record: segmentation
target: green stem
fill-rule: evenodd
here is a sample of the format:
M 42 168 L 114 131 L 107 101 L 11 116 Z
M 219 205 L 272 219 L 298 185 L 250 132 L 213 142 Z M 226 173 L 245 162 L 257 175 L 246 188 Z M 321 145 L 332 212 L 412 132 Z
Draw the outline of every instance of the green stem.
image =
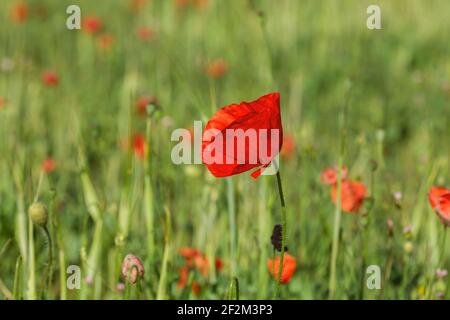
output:
M 233 183 L 232 178 L 227 178 L 227 194 L 228 210 L 230 233 L 230 276 L 235 277 L 237 273 L 237 263 L 236 259 L 237 245 L 236 216 L 235 204 L 234 191 L 234 187 Z
M 281 206 L 281 210 L 282 232 L 282 242 L 280 260 L 277 279 L 276 280 L 275 299 L 279 298 L 280 294 L 281 278 L 282 274 L 282 270 L 284 266 L 284 261 L 286 242 L 286 237 L 287 235 L 286 230 L 287 226 L 286 209 L 284 196 L 282 186 L 281 177 L 279 169 L 277 171 L 277 183 L 280 200 Z
M 44 276 L 42 280 L 41 287 L 41 297 L 44 297 L 44 295 L 46 291 L 49 287 L 50 283 L 52 266 L 53 256 L 52 239 L 47 227 L 43 227 L 44 232 L 47 238 L 48 244 L 48 263 L 45 270 Z

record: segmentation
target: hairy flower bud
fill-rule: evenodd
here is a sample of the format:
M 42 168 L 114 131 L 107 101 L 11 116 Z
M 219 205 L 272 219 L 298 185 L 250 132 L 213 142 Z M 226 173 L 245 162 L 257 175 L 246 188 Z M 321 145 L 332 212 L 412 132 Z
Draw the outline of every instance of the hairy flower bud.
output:
M 45 227 L 46 223 L 47 223 L 48 217 L 47 209 L 44 204 L 43 204 L 39 202 L 35 202 L 29 207 L 28 212 L 32 221 L 38 225 L 42 227 Z
M 127 281 L 132 284 L 136 284 L 138 277 L 143 277 L 144 275 L 144 269 L 143 265 L 141 261 L 137 256 L 130 254 L 128 254 L 124 259 L 121 268 L 122 277 Z

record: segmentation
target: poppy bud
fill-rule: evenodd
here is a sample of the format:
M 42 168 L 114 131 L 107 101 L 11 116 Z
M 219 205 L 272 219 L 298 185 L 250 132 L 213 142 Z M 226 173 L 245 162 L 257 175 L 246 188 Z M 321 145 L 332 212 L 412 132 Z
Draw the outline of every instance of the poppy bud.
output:
M 124 280 L 129 281 L 129 283 L 134 284 L 137 282 L 138 277 L 143 277 L 144 275 L 144 269 L 143 265 L 141 261 L 137 256 L 130 254 L 128 254 L 124 259 L 121 268 L 122 278 L 123 276 Z
M 413 242 L 407 241 L 404 245 L 404 251 L 409 254 L 410 253 L 413 251 L 414 247 L 412 243 Z
M 272 235 L 271 238 L 271 242 L 274 248 L 280 252 L 282 251 L 282 225 L 280 224 L 276 224 L 273 229 Z M 285 245 L 285 251 L 287 251 L 287 247 Z
M 391 237 L 393 236 L 394 232 L 394 223 L 392 219 L 390 218 L 387 219 L 387 224 L 388 236 Z
M 48 218 L 47 208 L 41 203 L 39 202 L 35 202 L 29 207 L 28 212 L 32 221 L 38 225 L 45 228 Z

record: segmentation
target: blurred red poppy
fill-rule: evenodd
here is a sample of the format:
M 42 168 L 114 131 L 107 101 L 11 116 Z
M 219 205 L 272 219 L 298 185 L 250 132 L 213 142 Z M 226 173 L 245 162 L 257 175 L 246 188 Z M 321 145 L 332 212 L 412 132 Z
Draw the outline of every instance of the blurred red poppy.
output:
M 143 41 L 148 41 L 152 39 L 153 39 L 154 33 L 154 31 L 150 28 L 146 26 L 142 26 L 137 29 L 136 34 L 139 39 Z
M 102 29 L 103 25 L 102 21 L 97 17 L 93 15 L 90 15 L 85 18 L 82 23 L 82 30 L 89 34 L 94 34 L 98 32 Z
M 97 38 L 97 44 L 99 48 L 103 50 L 107 50 L 111 48 L 113 46 L 114 42 L 114 38 L 111 34 L 107 33 L 102 33 L 104 34 L 100 34 Z
M 432 187 L 429 193 L 429 201 L 432 208 L 436 213 L 442 222 L 446 226 L 450 226 L 450 189 L 445 188 L 441 187 Z
M 2 109 L 5 105 L 5 100 L 1 95 L 0 97 L 0 109 Z
M 207 64 L 206 68 L 206 72 L 209 77 L 214 78 L 218 78 L 224 76 L 228 70 L 228 66 L 226 62 L 222 59 L 218 59 L 212 61 Z
M 25 3 L 21 2 L 15 2 L 11 8 L 11 17 L 14 22 L 18 23 L 22 23 L 27 19 L 28 15 L 28 7 Z
M 217 111 L 208 122 L 202 136 L 202 159 L 210 172 L 217 177 L 225 177 L 241 173 L 256 168 L 260 168 L 251 175 L 256 179 L 281 150 L 283 137 L 280 110 L 280 94 L 276 92 L 263 96 L 253 102 L 243 102 L 226 106 Z M 245 138 L 245 150 L 238 150 L 240 143 L 233 143 L 234 148 L 227 148 L 227 142 L 235 142 L 238 131 L 244 135 L 248 132 L 256 133 Z M 272 133 L 276 140 L 272 141 Z
M 150 104 L 158 105 L 159 104 L 155 96 L 142 96 L 140 97 L 139 97 L 136 103 L 137 110 L 138 114 L 142 116 L 146 116 L 147 114 L 147 106 Z
M 42 75 L 41 80 L 42 78 L 42 81 L 45 85 L 50 87 L 57 86 L 59 82 L 59 78 L 57 74 L 55 72 L 51 71 L 45 71 Z
M 338 180 L 338 172 L 336 168 L 332 167 L 323 170 L 321 174 L 321 178 L 320 179 L 322 183 L 330 185 L 336 184 Z M 341 180 L 345 180 L 347 177 L 348 171 L 347 167 L 343 166 L 342 168 L 341 175 Z
M 135 155 L 140 159 L 144 159 L 146 150 L 146 143 L 145 138 L 142 134 L 138 134 L 134 136 L 133 143 L 133 147 Z
M 367 189 L 365 185 L 360 182 L 347 180 L 343 180 L 341 186 L 341 207 L 344 212 L 350 213 L 354 213 L 358 212 L 365 198 L 367 193 Z M 336 182 L 332 187 L 331 195 L 333 203 L 336 203 L 338 186 Z
M 131 4 L 131 7 L 134 12 L 135 10 L 135 13 L 139 12 L 139 10 L 143 9 L 147 3 L 147 0 L 133 0 Z
M 284 254 L 283 264 L 280 281 L 283 284 L 287 284 L 291 279 L 296 269 L 296 261 L 294 257 L 288 254 Z M 281 257 L 276 255 L 275 260 L 268 259 L 267 263 L 268 267 L 270 273 L 274 279 L 278 279 L 278 275 L 279 271 Z
M 201 291 L 201 287 L 199 283 L 198 282 L 194 280 L 192 283 L 192 290 L 193 294 L 197 296 L 200 295 Z
M 288 159 L 292 157 L 294 155 L 295 151 L 295 140 L 293 136 L 291 135 L 284 135 L 283 138 L 283 144 L 280 153 L 281 157 Z
M 189 273 L 189 268 L 185 266 L 181 267 L 180 267 L 178 271 L 179 277 L 176 287 L 181 289 L 185 287 L 188 281 Z
M 56 167 L 56 164 L 53 158 L 48 158 L 43 161 L 41 166 L 42 170 L 46 173 L 50 173 L 54 171 Z

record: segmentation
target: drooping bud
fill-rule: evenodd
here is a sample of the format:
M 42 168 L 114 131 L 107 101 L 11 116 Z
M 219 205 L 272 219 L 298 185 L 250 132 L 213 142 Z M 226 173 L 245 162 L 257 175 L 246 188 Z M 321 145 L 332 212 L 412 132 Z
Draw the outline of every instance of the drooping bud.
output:
M 142 263 L 140 259 L 136 256 L 132 254 L 128 254 L 124 259 L 121 268 L 122 277 L 123 277 L 125 281 L 127 281 L 132 284 L 133 284 L 137 283 L 138 277 L 144 277 L 144 268 Z
M 28 212 L 32 221 L 38 225 L 42 227 L 45 227 L 48 219 L 48 216 L 47 209 L 44 204 L 43 204 L 39 202 L 35 202 L 29 207 Z
M 282 251 L 282 225 L 280 224 L 276 224 L 273 229 L 273 231 L 271 237 L 271 242 L 274 248 L 280 252 Z M 286 246 L 285 247 L 285 251 L 287 251 L 288 250 Z

